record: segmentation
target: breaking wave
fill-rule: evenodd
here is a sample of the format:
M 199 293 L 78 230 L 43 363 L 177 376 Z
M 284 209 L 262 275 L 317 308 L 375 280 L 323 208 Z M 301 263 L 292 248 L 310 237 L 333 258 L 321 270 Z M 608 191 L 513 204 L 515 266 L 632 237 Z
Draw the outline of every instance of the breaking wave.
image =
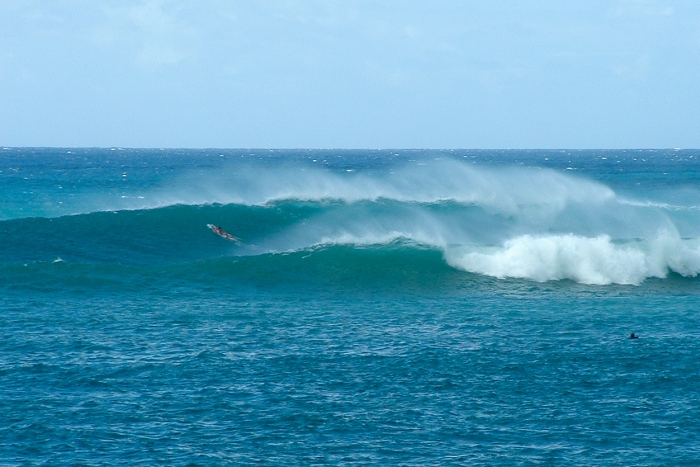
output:
M 449 159 L 366 169 L 329 170 L 304 164 L 242 165 L 198 171 L 159 182 L 153 186 L 116 192 L 111 196 L 87 190 L 62 198 L 72 215 L 42 215 L 40 211 L 2 221 L 0 263 L 49 262 L 61 257 L 64 263 L 133 264 L 189 264 L 216 259 L 283 258 L 291 252 L 313 252 L 320 248 L 368 249 L 374 252 L 365 258 L 369 266 L 382 260 L 382 251 L 401 243 L 403 252 L 426 249 L 439 253 L 446 268 L 487 276 L 545 281 L 566 279 L 585 284 L 639 284 L 648 278 L 663 278 L 672 272 L 686 277 L 700 274 L 700 212 L 695 191 L 688 198 L 649 199 L 642 193 L 619 194 L 603 183 L 553 170 L 521 167 L 481 167 Z M 205 225 L 212 223 L 243 239 L 239 246 L 214 235 Z M 338 255 L 340 266 L 352 256 Z
M 497 247 L 457 247 L 448 249 L 445 253 L 446 260 L 452 266 L 467 271 L 502 278 L 523 278 L 541 281 L 568 279 L 581 283 L 600 285 L 613 284 L 638 284 L 650 277 L 665 278 L 670 271 L 686 276 L 696 276 L 700 271 L 700 249 L 697 239 L 684 241 L 668 233 L 664 233 L 649 241 L 615 242 L 607 235 L 591 238 L 572 235 L 545 236 L 535 237 L 527 235 L 512 239 Z

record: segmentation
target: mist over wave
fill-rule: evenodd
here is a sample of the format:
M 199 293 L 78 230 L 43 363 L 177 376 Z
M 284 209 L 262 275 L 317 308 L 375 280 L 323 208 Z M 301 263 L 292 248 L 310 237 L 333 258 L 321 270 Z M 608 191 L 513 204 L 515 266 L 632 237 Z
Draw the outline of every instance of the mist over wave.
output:
M 267 251 L 299 250 L 317 245 L 345 244 L 360 246 L 387 244 L 401 239 L 443 250 L 447 264 L 462 270 L 501 278 L 512 277 L 542 281 L 568 279 L 587 284 L 638 284 L 648 277 L 665 277 L 670 271 L 695 277 L 700 271 L 700 255 L 694 240 L 683 240 L 667 205 L 620 198 L 609 187 L 597 182 L 549 170 L 529 168 L 491 168 L 475 167 L 453 160 L 446 160 L 423 166 L 403 166 L 382 174 L 336 174 L 316 169 L 275 169 L 257 178 L 254 185 L 249 182 L 231 201 L 266 204 L 292 199 L 328 203 L 318 213 L 275 234 L 267 236 L 259 245 Z M 693 218 L 681 223 L 694 238 L 698 236 Z M 235 174 L 248 182 L 253 178 L 249 172 Z M 225 183 L 218 182 L 220 200 Z
M 110 189 L 77 181 L 73 191 L 68 190 L 70 179 L 44 197 L 28 197 L 27 209 L 4 222 L 9 236 L 5 243 L 29 258 L 47 262 L 57 258 L 85 258 L 91 261 L 175 262 L 224 256 L 250 256 L 308 250 L 323 246 L 344 245 L 358 248 L 402 242 L 443 252 L 445 260 L 452 268 L 500 278 L 513 277 L 542 281 L 568 279 L 587 284 L 638 284 L 649 277 L 665 277 L 670 271 L 690 277 L 700 273 L 700 256 L 696 239 L 700 238 L 700 213 L 697 189 L 665 187 L 663 196 L 651 199 L 644 191 L 627 190 L 623 196 L 604 183 L 566 171 L 534 167 L 473 164 L 454 158 L 398 160 L 382 165 L 319 166 L 308 160 L 280 161 L 273 164 L 244 160 L 206 168 L 196 167 L 153 178 L 152 183 L 126 183 L 131 175 L 126 169 Z M 205 226 L 214 223 L 244 240 L 241 246 L 221 241 Z M 21 244 L 26 230 L 52 233 L 40 243 L 50 245 L 43 249 Z M 47 221 L 21 220 L 30 216 L 54 218 Z M 37 250 L 45 256 L 33 258 Z
M 206 204 L 210 203 L 260 205 L 283 200 L 317 201 L 326 200 L 338 200 L 350 203 L 383 199 L 406 202 L 429 203 L 452 201 L 489 207 L 503 213 L 516 213 L 521 205 L 540 205 L 557 209 L 568 202 L 603 201 L 614 197 L 614 193 L 607 186 L 588 180 L 574 178 L 549 169 L 503 167 L 497 168 L 477 167 L 452 159 L 398 164 L 385 170 L 366 173 L 352 169 L 342 172 L 314 167 L 307 164 L 283 164 L 271 167 L 249 166 L 236 166 L 188 177 L 177 182 L 178 188 L 168 187 L 167 191 L 158 194 L 159 204 Z

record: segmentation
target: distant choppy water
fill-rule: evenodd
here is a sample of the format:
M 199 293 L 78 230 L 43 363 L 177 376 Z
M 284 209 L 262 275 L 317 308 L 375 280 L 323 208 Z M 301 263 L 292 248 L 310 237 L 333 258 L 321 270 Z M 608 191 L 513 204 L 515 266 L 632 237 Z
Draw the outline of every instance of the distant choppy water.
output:
M 700 150 L 560 151 L 376 151 L 37 149 L 5 148 L 0 159 L 0 465 L 700 465 Z M 206 226 L 215 223 L 242 240 L 240 245 L 217 236 Z

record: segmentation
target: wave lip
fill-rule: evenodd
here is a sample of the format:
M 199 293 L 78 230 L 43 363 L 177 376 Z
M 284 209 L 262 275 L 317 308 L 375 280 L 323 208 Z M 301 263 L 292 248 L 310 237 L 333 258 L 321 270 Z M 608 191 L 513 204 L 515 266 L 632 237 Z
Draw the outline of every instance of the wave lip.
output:
M 446 261 L 455 268 L 499 278 L 518 278 L 535 280 L 539 282 L 568 279 L 584 284 L 597 285 L 619 284 L 628 285 L 638 285 L 646 279 L 652 277 L 665 278 L 670 270 L 684 276 L 697 276 L 700 271 L 700 246 L 696 240 L 684 241 L 677 236 L 664 231 L 656 239 L 621 243 L 615 242 L 606 234 L 591 238 L 571 234 L 539 236 L 525 235 L 508 240 L 500 247 L 479 248 L 475 247 L 449 247 L 445 252 Z

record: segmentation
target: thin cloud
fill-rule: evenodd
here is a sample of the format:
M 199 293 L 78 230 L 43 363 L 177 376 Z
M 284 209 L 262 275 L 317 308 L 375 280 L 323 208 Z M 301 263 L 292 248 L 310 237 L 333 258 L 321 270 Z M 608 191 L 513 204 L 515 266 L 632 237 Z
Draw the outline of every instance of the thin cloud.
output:
M 675 12 L 673 7 L 669 6 L 653 0 L 620 0 L 620 3 L 617 8 L 617 14 L 621 16 L 672 16 Z
M 107 22 L 95 35 L 98 42 L 109 44 L 130 45 L 134 50 L 136 63 L 146 66 L 156 66 L 176 64 L 188 58 L 191 54 L 191 50 L 188 45 L 195 34 L 195 29 L 191 26 L 183 23 L 176 15 L 178 11 L 176 6 L 167 9 L 173 2 L 161 0 L 146 0 L 137 5 L 122 7 L 103 7 Z

